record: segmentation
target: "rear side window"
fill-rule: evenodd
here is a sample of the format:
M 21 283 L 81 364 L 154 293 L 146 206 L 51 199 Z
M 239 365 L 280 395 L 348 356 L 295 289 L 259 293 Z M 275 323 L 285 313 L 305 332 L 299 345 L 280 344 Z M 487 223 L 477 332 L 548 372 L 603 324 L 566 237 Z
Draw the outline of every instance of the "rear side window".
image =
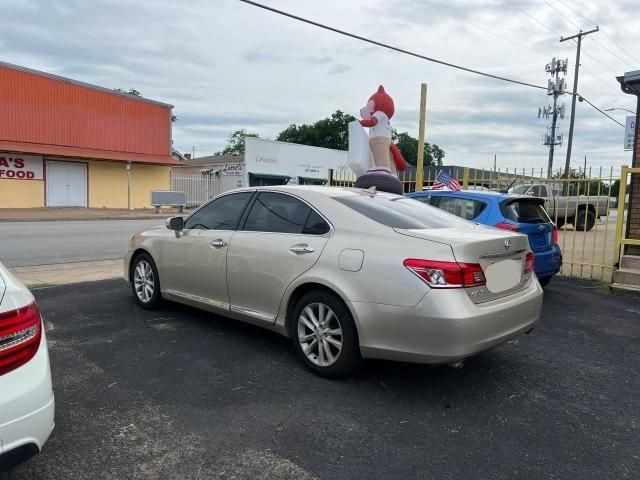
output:
M 185 221 L 185 229 L 222 230 L 236 230 L 239 220 L 248 202 L 253 194 L 253 192 L 242 192 L 233 194 L 225 195 L 214 200 L 195 212 Z
M 421 229 L 444 228 L 459 226 L 469 226 L 466 222 L 462 220 L 421 202 L 410 198 L 378 195 L 359 195 L 355 196 L 335 197 L 336 201 L 352 209 L 362 215 L 381 224 L 394 228 L 407 229 Z
M 507 201 L 502 202 L 500 206 L 503 216 L 508 219 L 518 223 L 549 223 L 551 221 L 542 204 L 538 202 L 526 199 L 521 199 L 517 200 Z
M 264 192 L 259 194 L 248 215 L 243 230 L 248 231 L 290 233 L 301 234 L 304 229 L 311 212 L 311 208 L 303 202 L 291 196 L 278 193 Z
M 467 220 L 471 220 L 477 217 L 486 207 L 486 203 L 478 200 L 456 197 L 441 196 L 437 207 L 447 212 Z

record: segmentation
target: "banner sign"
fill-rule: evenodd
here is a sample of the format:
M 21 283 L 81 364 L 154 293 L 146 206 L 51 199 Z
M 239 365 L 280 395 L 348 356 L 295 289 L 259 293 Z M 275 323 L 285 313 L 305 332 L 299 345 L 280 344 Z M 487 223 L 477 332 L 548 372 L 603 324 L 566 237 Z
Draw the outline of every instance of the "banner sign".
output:
M 624 144 L 624 150 L 633 150 L 635 133 L 635 129 L 636 127 L 635 122 L 636 116 L 627 116 L 626 119 L 625 137 Z
M 23 180 L 43 180 L 43 156 L 36 156 L 4 153 L 0 152 L 0 180 L 6 179 Z

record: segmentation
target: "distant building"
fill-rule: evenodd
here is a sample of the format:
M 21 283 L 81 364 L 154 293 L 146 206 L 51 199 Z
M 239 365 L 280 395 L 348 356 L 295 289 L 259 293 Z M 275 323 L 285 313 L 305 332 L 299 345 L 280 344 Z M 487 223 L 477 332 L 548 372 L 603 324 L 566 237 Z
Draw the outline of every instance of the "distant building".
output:
M 181 163 L 172 156 L 171 139 L 171 105 L 11 64 L 0 62 L 0 208 L 63 206 L 126 208 L 150 207 L 150 191 L 170 189 L 170 167 Z

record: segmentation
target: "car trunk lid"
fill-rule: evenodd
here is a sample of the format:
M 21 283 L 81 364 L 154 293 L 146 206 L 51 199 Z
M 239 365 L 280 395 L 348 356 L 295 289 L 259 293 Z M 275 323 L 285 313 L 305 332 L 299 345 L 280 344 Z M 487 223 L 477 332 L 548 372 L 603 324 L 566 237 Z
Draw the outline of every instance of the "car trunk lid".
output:
M 486 285 L 479 287 L 473 287 L 465 289 L 474 303 L 482 303 L 513 294 L 525 288 L 531 276 L 523 274 L 528 246 L 527 236 L 483 226 L 471 226 L 467 229 L 453 228 L 427 229 L 395 229 L 397 233 L 449 245 L 457 262 L 461 263 L 480 264 L 486 279 Z M 424 257 L 429 259 L 426 252 Z

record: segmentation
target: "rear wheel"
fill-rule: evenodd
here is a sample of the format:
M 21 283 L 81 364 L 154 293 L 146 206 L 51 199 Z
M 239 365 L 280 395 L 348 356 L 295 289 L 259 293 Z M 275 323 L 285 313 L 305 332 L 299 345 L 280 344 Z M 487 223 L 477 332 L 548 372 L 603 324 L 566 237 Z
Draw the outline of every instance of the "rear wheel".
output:
M 595 225 L 596 219 L 595 214 L 590 210 L 581 209 L 576 215 L 576 219 L 574 225 L 577 231 L 588 231 L 592 230 Z
M 341 377 L 353 371 L 358 365 L 360 358 L 355 325 L 350 313 L 341 301 L 329 292 L 319 290 L 307 293 L 296 304 L 291 321 L 291 334 L 295 349 L 307 368 L 319 375 L 332 378 Z
M 540 284 L 543 288 L 547 286 L 550 282 L 552 278 L 552 276 L 547 276 L 549 277 L 543 277 L 538 279 L 538 280 Z
M 142 253 L 135 257 L 131 272 L 131 284 L 134 297 L 139 305 L 146 309 L 152 309 L 158 306 L 162 300 L 158 273 L 154 262 L 150 255 Z

